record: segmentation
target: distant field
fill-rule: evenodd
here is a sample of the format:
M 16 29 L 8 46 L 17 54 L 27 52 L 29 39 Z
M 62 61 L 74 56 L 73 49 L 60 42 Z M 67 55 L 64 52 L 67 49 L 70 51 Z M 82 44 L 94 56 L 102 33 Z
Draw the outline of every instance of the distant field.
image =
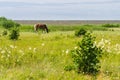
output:
M 49 25 L 73 25 L 86 24 L 120 24 L 120 20 L 15 20 L 15 22 L 17 22 L 21 24 L 27 24 L 31 25 L 32 23 L 32 25 L 36 23 L 45 23 Z

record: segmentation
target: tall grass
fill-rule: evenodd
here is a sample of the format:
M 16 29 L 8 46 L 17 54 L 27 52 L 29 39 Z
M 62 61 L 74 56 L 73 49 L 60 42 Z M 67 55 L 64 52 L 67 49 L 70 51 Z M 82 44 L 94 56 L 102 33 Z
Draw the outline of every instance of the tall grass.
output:
M 106 54 L 101 61 L 101 70 L 100 74 L 96 77 L 89 75 L 78 74 L 74 71 L 66 71 L 64 70 L 64 66 L 72 64 L 72 59 L 70 55 L 70 51 L 75 48 L 78 41 L 82 41 L 81 40 L 82 37 L 78 37 L 80 38 L 74 36 L 74 31 L 57 31 L 55 32 L 51 32 L 48 34 L 40 34 L 32 32 L 21 32 L 20 36 L 21 35 L 19 40 L 15 41 L 8 40 L 6 37 L 2 36 L 0 42 L 0 80 L 27 80 L 25 79 L 31 80 L 29 79 L 36 80 L 60 80 L 58 79 L 65 80 L 90 80 L 94 79 L 103 80 L 119 80 L 120 78 L 120 65 L 119 61 L 120 59 L 120 55 L 119 51 L 120 51 L 119 47 L 117 48 L 116 49 L 116 44 L 118 47 L 120 43 L 119 40 L 120 33 L 116 31 L 112 32 L 113 31 L 95 31 L 94 30 L 93 35 L 96 36 L 96 43 L 98 43 L 102 41 L 102 39 L 106 40 L 110 40 L 110 44 L 109 45 L 105 44 L 105 48 L 108 49 L 110 49 L 111 52 L 106 52 Z
M 39 33 L 35 33 L 33 30 L 33 25 L 22 25 L 20 28 L 20 36 L 19 40 L 15 41 L 12 41 L 7 38 L 7 36 L 0 36 L 0 80 L 92 80 L 96 79 L 101 80 L 119 80 L 120 78 L 120 62 L 119 64 L 120 58 L 120 47 L 120 35 L 119 31 L 107 31 L 106 32 L 107 28 L 105 28 L 100 25 L 84 25 L 66 26 L 52 25 L 48 25 L 48 29 L 49 28 L 51 32 L 47 34 Z M 100 71 L 101 71 L 96 77 L 94 76 L 88 75 L 78 74 L 74 71 L 65 71 L 64 68 L 67 65 L 73 64 L 72 59 L 70 55 L 70 51 L 75 48 L 77 47 L 78 40 L 79 41 L 81 41 L 82 37 L 75 37 L 74 32 L 74 31 L 79 29 L 80 27 L 93 31 L 93 35 L 96 36 L 96 42 L 97 44 L 102 41 L 110 41 L 110 44 L 105 43 L 103 47 L 106 49 L 105 55 L 103 55 L 103 59 L 101 61 L 101 67 Z M 0 28 L 0 32 L 1 32 L 5 29 L 1 28 Z
M 34 27 L 31 25 L 24 25 L 20 26 L 20 31 L 25 32 L 33 32 L 34 31 Z

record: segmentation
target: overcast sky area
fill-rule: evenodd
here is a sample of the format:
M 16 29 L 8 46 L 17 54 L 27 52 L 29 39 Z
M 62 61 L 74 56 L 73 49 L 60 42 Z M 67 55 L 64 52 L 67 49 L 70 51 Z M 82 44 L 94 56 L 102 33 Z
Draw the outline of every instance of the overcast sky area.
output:
M 0 0 L 0 16 L 3 16 L 10 19 L 17 20 L 120 20 L 120 0 Z

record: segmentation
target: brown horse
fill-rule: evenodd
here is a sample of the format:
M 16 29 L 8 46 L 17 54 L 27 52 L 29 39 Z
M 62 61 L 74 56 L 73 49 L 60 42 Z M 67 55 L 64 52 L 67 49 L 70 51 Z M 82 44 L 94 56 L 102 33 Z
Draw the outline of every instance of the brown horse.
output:
M 48 34 L 48 29 L 46 24 L 35 24 L 34 27 L 34 31 L 38 31 L 38 29 L 40 29 L 47 32 Z

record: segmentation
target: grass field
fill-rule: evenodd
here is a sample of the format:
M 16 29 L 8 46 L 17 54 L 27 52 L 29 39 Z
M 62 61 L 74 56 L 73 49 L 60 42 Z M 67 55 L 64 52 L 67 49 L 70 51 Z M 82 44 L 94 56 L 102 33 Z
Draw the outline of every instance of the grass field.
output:
M 81 41 L 82 37 L 76 37 L 74 34 L 75 30 L 79 29 L 81 27 L 79 26 L 69 26 L 49 25 L 50 33 L 46 34 L 41 32 L 35 33 L 33 30 L 32 25 L 24 25 L 20 27 L 20 35 L 19 40 L 15 41 L 13 41 L 9 40 L 7 36 L 1 36 L 0 39 L 0 80 L 120 80 L 120 33 L 119 28 L 112 31 L 111 31 L 106 28 L 101 27 L 94 25 L 95 26 L 87 25 L 81 26 L 88 30 L 92 31 L 92 35 L 96 37 L 96 41 L 97 45 L 100 42 L 105 42 L 101 46 L 105 47 L 106 53 L 102 58 L 101 61 L 101 66 L 100 73 L 96 76 L 87 75 L 79 74 L 72 70 L 73 71 L 65 71 L 64 68 L 66 65 L 70 65 L 73 64 L 72 59 L 70 55 L 70 51 L 74 49 L 77 45 L 77 43 Z M 2 34 L 3 29 L 1 27 L 0 31 Z

